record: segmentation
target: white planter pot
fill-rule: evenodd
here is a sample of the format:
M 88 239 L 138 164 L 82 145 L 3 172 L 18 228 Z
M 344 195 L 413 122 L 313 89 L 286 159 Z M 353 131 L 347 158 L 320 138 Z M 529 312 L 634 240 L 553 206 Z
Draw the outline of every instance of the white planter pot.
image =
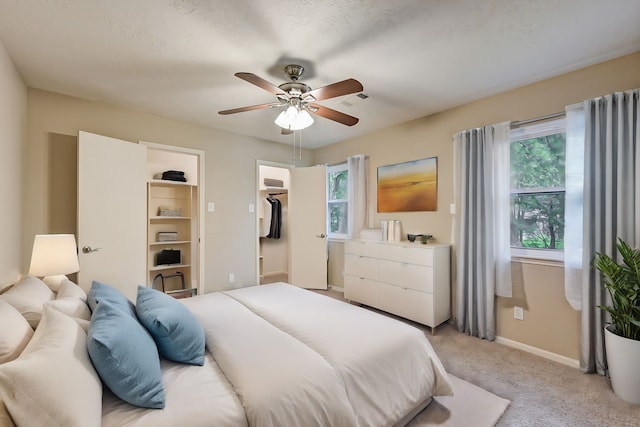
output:
M 612 333 L 607 326 L 605 329 L 605 345 L 610 379 L 614 393 L 625 401 L 635 404 L 640 404 L 640 341 L 628 339 Z

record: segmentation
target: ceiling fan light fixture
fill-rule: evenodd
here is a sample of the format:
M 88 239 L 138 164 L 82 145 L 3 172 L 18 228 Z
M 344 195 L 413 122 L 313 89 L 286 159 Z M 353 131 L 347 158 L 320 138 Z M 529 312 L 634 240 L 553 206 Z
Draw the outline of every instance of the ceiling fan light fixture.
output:
M 304 110 L 299 110 L 294 106 L 289 106 L 286 110 L 281 112 L 275 120 L 275 124 L 285 129 L 292 130 L 300 130 L 308 127 L 314 123 L 314 120 L 308 112 Z

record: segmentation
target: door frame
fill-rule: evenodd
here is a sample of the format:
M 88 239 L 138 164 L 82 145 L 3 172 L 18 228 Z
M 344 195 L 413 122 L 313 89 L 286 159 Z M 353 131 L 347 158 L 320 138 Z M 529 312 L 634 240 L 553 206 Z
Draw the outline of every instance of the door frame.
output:
M 198 209 L 197 230 L 198 242 L 198 266 L 197 270 L 198 284 L 198 295 L 204 294 L 205 284 L 204 252 L 205 250 L 204 228 L 205 208 L 204 210 L 205 165 L 205 152 L 201 150 L 144 141 L 138 141 L 138 143 L 151 149 L 172 152 L 176 153 L 193 155 L 197 157 L 198 171 L 198 187 L 197 191 L 198 197 L 197 203 Z

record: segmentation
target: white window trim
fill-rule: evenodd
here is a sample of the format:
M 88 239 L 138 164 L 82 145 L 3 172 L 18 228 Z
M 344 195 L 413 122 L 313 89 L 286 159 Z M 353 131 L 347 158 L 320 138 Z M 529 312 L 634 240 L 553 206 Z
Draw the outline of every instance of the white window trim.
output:
M 336 233 L 330 232 L 330 226 L 329 205 L 333 203 L 347 203 L 348 207 L 349 200 L 347 194 L 347 199 L 339 199 L 329 200 L 329 191 L 328 178 L 330 173 L 340 172 L 343 171 L 348 170 L 348 163 L 345 161 L 344 163 L 340 163 L 333 165 L 327 166 L 327 174 L 326 178 L 327 182 L 326 195 L 326 207 L 327 217 L 326 222 L 327 238 L 333 240 L 348 240 L 348 233 Z
M 535 248 L 522 248 L 511 246 L 511 257 L 512 261 L 533 264 L 557 266 L 564 266 L 564 250 Z M 511 134 L 511 143 L 521 140 L 558 133 L 560 130 L 566 134 L 566 120 L 563 116 L 562 118 L 524 126 L 517 129 L 512 129 Z M 558 188 L 542 189 L 515 189 L 511 190 L 512 194 L 529 193 L 531 194 L 536 193 L 557 192 Z M 562 191 L 566 192 L 566 185 Z

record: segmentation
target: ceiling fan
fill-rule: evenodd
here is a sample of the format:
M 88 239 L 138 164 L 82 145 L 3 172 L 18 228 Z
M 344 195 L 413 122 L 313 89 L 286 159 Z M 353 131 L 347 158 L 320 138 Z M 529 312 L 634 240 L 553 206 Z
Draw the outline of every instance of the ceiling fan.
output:
M 284 67 L 284 71 L 290 80 L 277 86 L 252 73 L 242 72 L 235 73 L 236 76 L 277 96 L 278 102 L 267 103 L 220 111 L 219 114 L 226 115 L 261 109 L 287 107 L 276 119 L 276 124 L 283 128 L 283 134 L 291 133 L 295 130 L 305 128 L 313 123 L 310 113 L 329 119 L 348 126 L 352 126 L 358 123 L 359 119 L 341 112 L 314 103 L 315 102 L 363 91 L 363 87 L 360 82 L 352 78 L 335 83 L 313 90 L 306 84 L 299 81 L 304 71 L 304 67 L 296 64 L 289 64 Z

